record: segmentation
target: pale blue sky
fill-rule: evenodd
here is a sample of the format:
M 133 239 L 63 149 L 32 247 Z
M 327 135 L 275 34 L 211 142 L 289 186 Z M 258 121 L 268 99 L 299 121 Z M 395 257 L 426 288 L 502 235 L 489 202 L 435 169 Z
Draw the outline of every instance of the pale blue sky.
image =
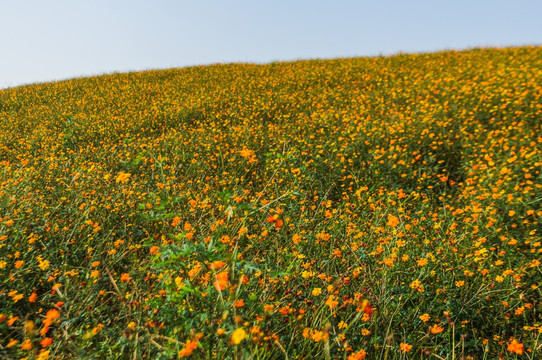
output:
M 542 45 L 542 0 L 465 0 L 445 1 L 433 0 L 329 1 L 275 0 L 271 1 L 211 0 L 184 1 L 150 0 L 0 0 L 0 88 L 23 84 L 120 71 L 175 67 L 222 62 L 267 62 L 281 60 L 362 56 L 491 46 Z

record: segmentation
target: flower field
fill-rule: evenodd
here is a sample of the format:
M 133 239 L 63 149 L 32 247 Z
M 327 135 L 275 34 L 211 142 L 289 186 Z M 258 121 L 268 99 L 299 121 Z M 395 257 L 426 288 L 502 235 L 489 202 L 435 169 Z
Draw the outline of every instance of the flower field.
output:
M 0 358 L 17 359 L 346 359 L 542 359 L 542 205 L 542 47 L 518 47 L 362 58 L 285 62 L 262 65 L 235 64 L 116 74 L 0 90 Z

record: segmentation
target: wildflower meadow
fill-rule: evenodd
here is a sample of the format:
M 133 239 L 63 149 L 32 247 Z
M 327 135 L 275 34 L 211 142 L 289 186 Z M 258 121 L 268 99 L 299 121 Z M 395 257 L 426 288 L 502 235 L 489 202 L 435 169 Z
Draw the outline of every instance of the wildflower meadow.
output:
M 542 359 L 542 255 L 542 47 L 516 47 L 374 57 L 251 64 L 227 64 L 115 74 L 9 88 L 0 92 L 0 358 L 13 359 L 473 359 Z

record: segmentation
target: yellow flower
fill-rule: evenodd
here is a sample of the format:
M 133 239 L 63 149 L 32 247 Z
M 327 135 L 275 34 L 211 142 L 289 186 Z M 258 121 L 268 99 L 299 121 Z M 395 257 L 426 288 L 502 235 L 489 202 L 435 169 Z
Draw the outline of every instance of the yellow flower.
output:
M 44 360 L 48 359 L 50 355 L 50 351 L 48 350 L 41 350 L 41 351 L 38 355 L 36 359 L 37 360 Z
M 312 339 L 316 342 L 323 341 L 327 340 L 328 336 L 329 336 L 328 333 L 324 333 L 323 331 L 314 331 L 311 336 Z
M 232 344 L 237 345 L 241 343 L 247 336 L 247 335 L 246 331 L 242 328 L 237 328 L 239 329 L 234 330 L 232 334 L 231 335 L 231 340 Z
M 317 296 L 321 294 L 322 293 L 322 289 L 320 288 L 314 288 L 312 291 L 312 295 L 315 296 Z
M 128 182 L 131 175 L 132 174 L 121 172 L 120 171 L 116 179 L 117 184 L 118 183 L 126 183 Z
M 417 260 L 418 267 L 419 266 L 424 266 L 428 264 L 428 260 L 425 258 L 424 258 Z
M 254 151 L 246 148 L 243 148 L 245 149 L 239 151 L 240 155 L 244 158 L 247 159 L 251 158 L 254 154 Z
M 426 322 L 430 320 L 430 318 L 429 314 L 426 313 L 424 314 L 420 316 L 419 315 L 419 319 L 423 321 L 424 322 Z
M 48 260 L 44 260 L 39 262 L 38 266 L 41 270 L 45 270 L 49 267 L 50 263 Z
M 32 335 L 34 334 L 35 330 L 35 323 L 31 320 L 27 320 L 25 323 L 25 330 L 27 334 Z
M 424 292 L 424 287 L 420 280 L 418 279 L 416 279 L 409 285 L 412 289 L 417 290 L 419 292 Z

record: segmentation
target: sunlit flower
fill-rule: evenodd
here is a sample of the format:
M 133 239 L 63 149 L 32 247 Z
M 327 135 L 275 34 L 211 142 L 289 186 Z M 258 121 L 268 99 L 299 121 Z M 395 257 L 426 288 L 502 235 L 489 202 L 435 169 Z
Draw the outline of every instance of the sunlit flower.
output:
M 229 285 L 229 277 L 227 272 L 225 271 L 216 274 L 216 280 L 214 284 L 215 288 L 219 291 L 225 290 Z
M 514 339 L 508 344 L 507 349 L 508 351 L 519 355 L 522 355 L 524 349 L 524 345 L 516 340 L 517 339 Z
M 185 347 L 179 351 L 178 356 L 181 357 L 189 356 L 197 347 L 198 345 L 198 341 L 196 340 L 188 340 L 186 343 Z
M 117 176 L 115 181 L 118 183 L 124 183 L 128 182 L 129 178 L 130 178 L 131 174 L 123 172 L 119 172 Z
M 312 291 L 312 295 L 315 296 L 317 296 L 321 294 L 322 293 L 322 289 L 320 288 L 314 288 Z
M 40 343 L 43 348 L 47 347 L 51 345 L 53 341 L 53 339 L 49 337 L 45 337 L 47 338 L 43 338 Z
M 365 359 L 366 355 L 366 354 L 365 350 L 362 349 L 357 352 L 349 355 L 347 359 L 348 360 L 361 360 Z
M 399 218 L 396 217 L 390 214 L 388 214 L 387 219 L 388 217 L 387 225 L 393 227 L 395 227 L 400 223 Z
M 241 343 L 247 336 L 247 335 L 246 331 L 242 328 L 237 328 L 239 329 L 234 330 L 231 335 L 231 340 L 232 344 L 237 345 Z
M 444 328 L 439 326 L 438 324 L 434 324 L 434 325 L 430 327 L 430 330 L 431 334 L 436 334 L 440 333 L 444 331 Z

